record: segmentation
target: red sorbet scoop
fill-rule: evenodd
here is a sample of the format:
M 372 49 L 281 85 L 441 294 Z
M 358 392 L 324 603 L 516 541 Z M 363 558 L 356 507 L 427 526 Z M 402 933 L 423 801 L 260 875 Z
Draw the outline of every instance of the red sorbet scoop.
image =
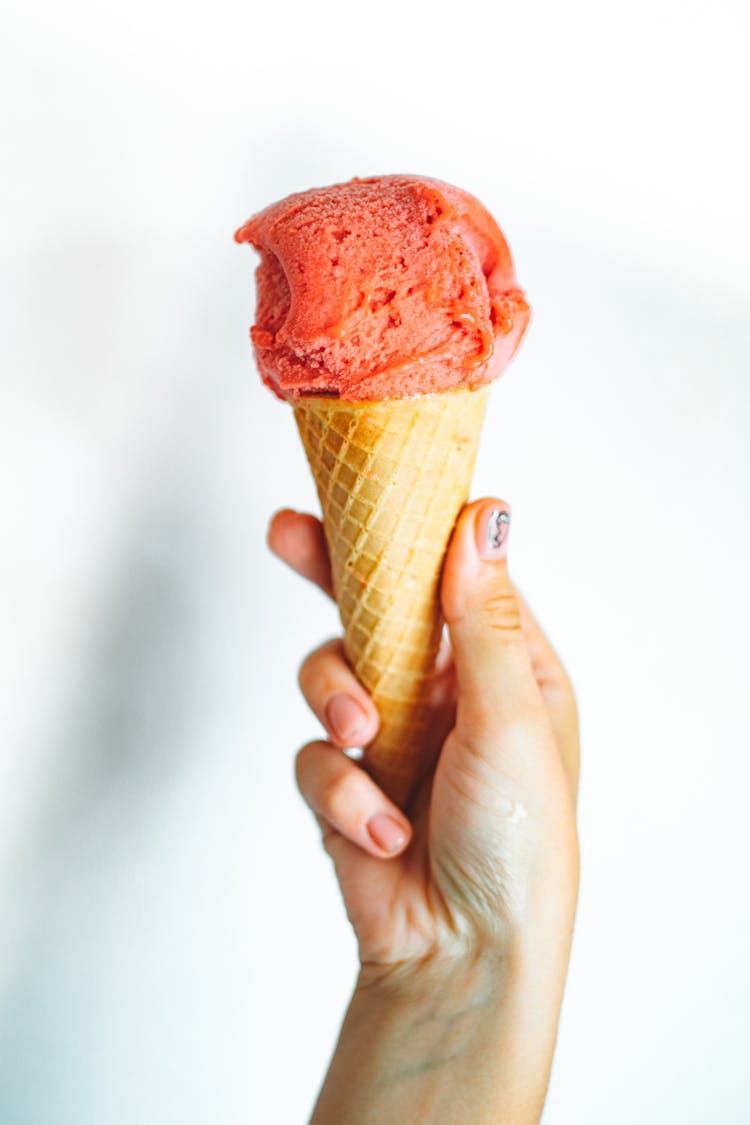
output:
M 283 399 L 322 394 L 352 401 L 408 398 L 460 388 L 473 389 L 496 378 L 514 355 L 531 316 L 523 291 L 518 288 L 510 251 L 501 230 L 484 207 L 470 194 L 437 180 L 404 175 L 368 178 L 294 194 L 255 215 L 235 235 L 237 242 L 250 242 L 260 253 L 256 323 L 250 331 L 263 380 Z

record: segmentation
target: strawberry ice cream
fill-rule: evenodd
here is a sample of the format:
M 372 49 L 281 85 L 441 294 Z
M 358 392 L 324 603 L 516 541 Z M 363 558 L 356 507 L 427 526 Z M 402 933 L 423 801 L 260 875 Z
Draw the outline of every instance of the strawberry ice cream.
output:
M 349 401 L 404 399 L 461 388 L 474 389 L 496 378 L 516 351 L 530 318 L 529 306 L 517 284 L 511 255 L 503 234 L 488 212 L 472 195 L 440 181 L 412 176 L 381 176 L 294 194 L 254 216 L 234 235 L 238 242 L 249 242 L 259 251 L 257 316 L 251 335 L 262 378 L 283 399 L 325 395 Z

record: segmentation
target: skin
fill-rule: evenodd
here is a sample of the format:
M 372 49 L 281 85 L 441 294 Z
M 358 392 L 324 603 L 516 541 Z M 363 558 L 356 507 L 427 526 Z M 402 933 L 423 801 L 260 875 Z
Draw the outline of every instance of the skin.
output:
M 341 751 L 375 736 L 377 711 L 346 663 L 340 640 L 329 641 L 303 661 L 299 680 L 306 701 L 328 731 L 328 741 L 312 741 L 298 753 L 296 768 L 299 791 L 317 817 L 358 942 L 361 968 L 339 1041 L 312 1119 L 314 1125 L 400 1121 L 525 1123 L 539 1121 L 547 1089 L 570 951 L 578 885 L 578 852 L 575 813 L 579 764 L 578 722 L 573 691 L 557 656 L 510 579 L 504 552 L 487 553 L 487 523 L 503 502 L 486 498 L 464 508 L 445 560 L 441 596 L 449 637 L 435 694 L 435 718 L 447 737 L 406 815 L 383 794 L 361 766 Z M 315 517 L 286 510 L 275 514 L 268 531 L 271 550 L 294 569 L 331 595 L 330 567 L 321 526 Z

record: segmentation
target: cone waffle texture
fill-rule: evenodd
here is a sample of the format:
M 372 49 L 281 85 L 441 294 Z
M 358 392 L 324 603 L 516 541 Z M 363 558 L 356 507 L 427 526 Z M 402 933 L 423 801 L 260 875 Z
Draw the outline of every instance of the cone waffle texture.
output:
M 295 417 L 316 482 L 332 565 L 334 589 L 343 625 L 345 650 L 355 673 L 373 697 L 380 713 L 380 731 L 366 753 L 367 768 L 396 802 L 404 804 L 423 766 L 430 743 L 431 711 L 429 701 L 442 625 L 439 603 L 441 567 L 456 518 L 467 497 L 485 411 L 488 387 L 474 391 L 460 390 L 415 399 L 380 402 L 346 402 L 329 398 L 304 398 L 295 403 Z

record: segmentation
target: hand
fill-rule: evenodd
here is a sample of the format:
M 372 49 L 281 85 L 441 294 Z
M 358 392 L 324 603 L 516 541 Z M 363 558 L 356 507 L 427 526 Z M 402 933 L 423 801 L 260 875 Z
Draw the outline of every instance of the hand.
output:
M 572 689 L 556 655 L 509 579 L 505 557 L 509 519 L 508 506 L 497 500 L 480 500 L 463 509 L 445 560 L 441 601 L 450 636 L 435 694 L 436 719 L 450 730 L 433 767 L 405 816 L 341 748 L 366 744 L 377 730 L 376 708 L 347 665 L 340 641 L 331 641 L 306 658 L 299 680 L 306 699 L 328 732 L 329 740 L 310 742 L 297 756 L 297 778 L 302 795 L 317 816 L 358 941 L 363 972 L 374 979 L 477 950 L 534 957 L 561 997 L 574 917 L 578 871 L 575 806 L 578 778 L 578 738 L 576 708 Z M 273 518 L 269 531 L 270 549 L 291 566 L 331 595 L 330 567 L 321 525 L 314 517 L 283 510 Z

